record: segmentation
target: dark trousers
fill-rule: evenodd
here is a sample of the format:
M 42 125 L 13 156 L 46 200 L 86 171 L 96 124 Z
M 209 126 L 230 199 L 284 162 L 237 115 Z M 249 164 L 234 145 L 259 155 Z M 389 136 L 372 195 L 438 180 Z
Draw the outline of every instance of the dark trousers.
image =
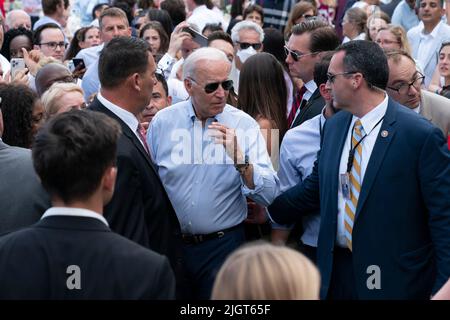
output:
M 335 247 L 333 255 L 333 266 L 331 279 L 327 297 L 327 299 L 334 300 L 353 300 L 357 299 L 357 296 L 355 282 L 353 267 L 352 254 L 350 250 L 343 248 Z
M 198 244 L 183 244 L 183 256 L 185 279 L 190 291 L 187 298 L 205 300 L 210 299 L 211 293 L 215 278 L 220 268 L 229 254 L 235 250 L 245 242 L 245 235 L 243 226 L 242 225 L 237 228 L 225 233 L 223 237 L 209 240 L 203 242 Z

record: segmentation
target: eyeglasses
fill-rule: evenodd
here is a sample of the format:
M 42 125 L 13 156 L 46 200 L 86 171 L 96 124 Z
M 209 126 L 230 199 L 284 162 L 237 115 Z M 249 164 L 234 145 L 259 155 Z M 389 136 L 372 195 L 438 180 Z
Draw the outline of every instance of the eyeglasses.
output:
M 251 43 L 241 42 L 237 42 L 240 46 L 241 49 L 244 50 L 250 47 L 251 45 L 255 50 L 259 50 L 261 48 L 262 44 L 260 43 Z
M 204 90 L 207 94 L 210 94 L 216 91 L 220 85 L 222 86 L 223 90 L 228 91 L 233 87 L 233 81 L 231 80 L 225 80 L 227 81 L 211 83 L 205 85 Z M 198 85 L 198 83 L 192 78 L 188 78 L 192 81 Z
M 41 43 L 38 45 L 45 45 L 49 47 L 51 49 L 55 51 L 58 46 L 65 49 L 67 48 L 67 42 L 66 44 L 63 40 L 62 42 L 53 42 Z
M 317 54 L 317 52 L 303 54 L 295 51 L 293 51 L 286 46 L 284 46 L 284 49 L 287 56 L 291 55 L 292 59 L 297 62 L 298 61 L 302 58 L 306 56 Z
M 333 83 L 336 77 L 340 75 L 348 75 L 357 73 L 359 71 L 351 71 L 347 72 L 339 73 L 335 74 L 327 73 L 327 78 L 330 83 Z
M 399 94 L 404 95 L 408 93 L 412 85 L 413 86 L 418 90 L 419 90 L 424 81 L 425 76 L 419 73 L 419 76 L 411 82 L 409 83 L 404 83 L 397 86 L 396 87 L 392 87 L 388 86 L 387 88 L 388 88 L 394 91 L 397 91 Z
M 378 39 L 376 40 L 377 44 L 381 45 L 379 44 L 384 44 L 388 45 L 396 43 L 394 44 L 400 44 L 400 42 L 399 41 L 385 40 Z

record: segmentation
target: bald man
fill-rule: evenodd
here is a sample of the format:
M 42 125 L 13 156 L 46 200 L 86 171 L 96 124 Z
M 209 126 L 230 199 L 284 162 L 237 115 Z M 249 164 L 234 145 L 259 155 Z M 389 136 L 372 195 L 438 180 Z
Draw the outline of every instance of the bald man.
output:
M 49 63 L 43 67 L 38 71 L 36 75 L 35 81 L 36 91 L 40 97 L 53 83 L 59 82 L 72 83 L 76 83 L 76 79 L 72 75 L 69 69 L 65 66 L 59 63 Z
M 12 10 L 6 14 L 5 23 L 5 30 L 7 31 L 11 29 L 16 29 L 20 27 L 22 27 L 28 30 L 31 30 L 31 17 L 23 10 Z

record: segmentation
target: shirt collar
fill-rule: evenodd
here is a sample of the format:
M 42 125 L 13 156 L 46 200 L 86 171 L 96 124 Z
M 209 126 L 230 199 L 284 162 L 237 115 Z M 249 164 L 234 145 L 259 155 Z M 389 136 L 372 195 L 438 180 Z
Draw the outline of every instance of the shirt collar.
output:
M 192 12 L 193 15 L 196 11 L 197 12 L 206 11 L 204 10 L 208 8 L 207 7 L 206 5 L 199 5 L 201 6 L 197 6 Z
M 388 104 L 388 96 L 385 92 L 385 97 L 383 101 L 373 109 L 361 118 L 360 119 L 362 126 L 364 130 L 367 135 L 373 130 L 378 123 L 384 116 L 386 112 Z M 352 125 L 358 119 L 355 115 L 353 118 Z
M 100 214 L 96 212 L 86 209 L 79 208 L 57 207 L 48 208 L 41 218 L 42 219 L 53 216 L 66 216 L 81 217 L 85 217 L 94 218 L 99 220 L 109 227 L 108 223 L 104 217 Z
M 431 33 L 427 34 L 424 33 L 425 28 L 426 27 L 422 26 L 422 32 L 420 34 L 422 38 L 424 38 L 430 36 L 433 38 L 436 38 L 438 34 L 440 27 L 443 22 L 441 19 L 440 21 L 436 26 Z
M 139 122 L 135 115 L 128 111 L 114 104 L 103 97 L 100 92 L 97 95 L 97 99 L 108 109 L 121 119 L 121 120 L 125 122 L 128 127 L 134 132 L 136 132 L 138 128 Z
M 193 105 L 192 99 L 190 96 L 188 106 L 188 115 L 189 119 L 193 122 L 196 120 L 201 121 L 197 118 Z M 211 120 L 212 122 L 215 121 L 220 122 L 220 117 L 222 113 L 220 113 L 213 117 L 207 119 L 213 119 Z M 226 107 L 226 105 L 225 104 L 224 111 Z
M 317 86 L 315 82 L 313 81 L 315 80 L 312 80 L 308 81 L 305 85 L 305 86 L 308 92 L 309 91 L 312 95 L 314 92 L 317 88 Z

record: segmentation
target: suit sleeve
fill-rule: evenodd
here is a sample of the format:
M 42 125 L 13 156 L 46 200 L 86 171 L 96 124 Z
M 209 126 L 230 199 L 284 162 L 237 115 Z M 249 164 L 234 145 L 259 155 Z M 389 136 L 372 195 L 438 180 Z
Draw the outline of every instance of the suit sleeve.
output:
M 450 184 L 450 154 L 447 148 L 445 140 L 441 132 L 438 128 L 433 128 L 426 140 L 420 153 L 419 174 L 421 187 L 424 201 L 429 213 L 429 224 L 431 236 L 433 242 L 437 264 L 437 277 L 433 289 L 434 294 L 450 277 Z
M 294 223 L 300 220 L 302 216 L 312 213 L 316 213 L 320 206 L 319 183 L 318 166 L 319 164 L 320 152 L 319 150 L 317 159 L 314 163 L 313 171 L 306 179 L 286 191 L 275 199 L 273 203 L 268 208 L 271 219 L 276 223 L 281 224 L 287 224 Z
M 144 216 L 144 207 L 141 183 L 139 177 L 139 172 L 132 158 L 126 155 L 119 155 L 117 159 L 117 173 L 116 184 L 113 198 L 105 208 L 105 217 L 110 225 L 111 229 L 127 238 L 148 248 L 148 236 L 146 232 Z

